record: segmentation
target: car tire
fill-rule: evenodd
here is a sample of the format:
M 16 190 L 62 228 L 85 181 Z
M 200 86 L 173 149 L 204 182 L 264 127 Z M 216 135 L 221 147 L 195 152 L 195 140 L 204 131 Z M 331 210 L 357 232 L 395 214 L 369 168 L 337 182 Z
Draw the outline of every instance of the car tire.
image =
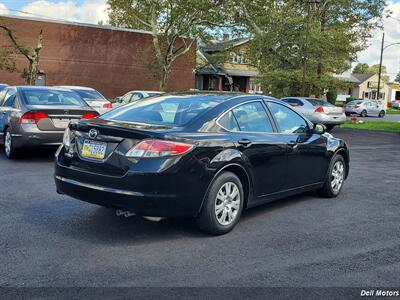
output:
M 366 117 L 367 115 L 367 111 L 365 110 L 363 110 L 360 114 L 361 117 Z
M 329 167 L 328 174 L 326 177 L 324 184 L 322 188 L 318 190 L 319 194 L 324 197 L 331 198 L 337 197 L 340 193 L 343 187 L 344 182 L 346 177 L 347 167 L 344 159 L 342 155 L 338 154 L 333 157 Z
M 328 132 L 329 132 L 334 129 L 335 125 L 334 125 L 328 124 L 330 125 L 325 125 L 327 133 Z
M 227 233 L 235 227 L 239 220 L 243 210 L 244 198 L 243 186 L 239 178 L 233 172 L 222 172 L 212 183 L 205 197 L 201 211 L 196 220 L 198 227 L 204 232 L 215 235 L 219 235 Z
M 385 115 L 385 111 L 383 110 L 381 111 L 380 112 L 378 116 L 381 118 L 383 118 Z
M 16 158 L 16 149 L 14 146 L 12 135 L 10 128 L 8 128 L 5 130 L 4 137 L 4 148 L 5 154 L 8 159 L 12 159 Z

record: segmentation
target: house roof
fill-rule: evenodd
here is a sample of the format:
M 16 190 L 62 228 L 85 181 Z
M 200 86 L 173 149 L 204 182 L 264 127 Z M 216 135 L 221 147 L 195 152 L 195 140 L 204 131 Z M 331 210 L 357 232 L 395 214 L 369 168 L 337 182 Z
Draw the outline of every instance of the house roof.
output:
M 246 43 L 250 41 L 250 38 L 237 38 L 239 39 L 235 39 L 223 41 L 213 41 L 209 44 L 205 44 L 199 45 L 205 52 L 215 52 L 222 51 L 235 47 L 239 46 Z
M 357 74 L 353 74 L 351 75 L 360 81 L 360 83 L 361 83 L 367 80 L 376 74 L 361 74 L 355 73 Z
M 334 77 L 340 80 L 347 82 L 360 84 L 362 82 L 354 76 L 352 75 L 354 74 L 341 74 L 339 75 L 335 75 Z

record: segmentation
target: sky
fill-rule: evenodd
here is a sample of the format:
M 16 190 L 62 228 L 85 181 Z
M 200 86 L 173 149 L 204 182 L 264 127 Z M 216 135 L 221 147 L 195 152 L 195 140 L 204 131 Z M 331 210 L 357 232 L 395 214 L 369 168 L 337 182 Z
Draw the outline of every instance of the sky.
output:
M 97 24 L 100 20 L 107 24 L 106 0 L 0 0 L 0 14 L 11 14 L 35 17 L 49 17 L 55 19 Z M 400 0 L 390 0 L 387 7 L 392 13 L 391 17 L 384 20 L 385 41 L 386 40 L 385 46 L 395 43 L 400 42 Z M 371 65 L 379 63 L 380 49 L 383 30 L 377 30 L 369 42 L 370 46 L 365 50 L 359 53 L 358 61 L 364 63 Z M 384 52 L 383 64 L 387 66 L 389 76 L 394 79 L 396 74 L 400 72 L 400 45 L 395 45 L 387 48 Z M 25 14 L 21 12 L 30 13 Z

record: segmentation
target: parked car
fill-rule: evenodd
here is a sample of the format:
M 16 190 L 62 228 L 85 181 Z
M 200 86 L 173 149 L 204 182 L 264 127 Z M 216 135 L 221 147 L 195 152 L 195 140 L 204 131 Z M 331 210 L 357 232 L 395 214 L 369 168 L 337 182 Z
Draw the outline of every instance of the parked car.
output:
M 71 90 L 79 94 L 84 100 L 87 104 L 101 114 L 113 108 L 112 103 L 104 97 L 101 93 L 94 89 L 93 88 L 77 86 L 59 86 L 62 88 L 66 88 Z
M 340 193 L 349 170 L 349 153 L 345 142 L 325 132 L 325 126 L 318 124 L 316 126 L 283 102 L 267 96 L 209 92 L 205 93 L 192 93 L 188 92 L 149 98 L 119 107 L 92 120 L 83 120 L 71 124 L 65 133 L 63 146 L 56 152 L 55 179 L 58 192 L 88 202 L 125 211 L 126 213 L 152 217 L 194 217 L 201 229 L 212 234 L 225 234 L 237 224 L 244 209 L 294 194 L 316 189 L 325 197 L 335 197 Z
M 5 88 L 9 86 L 8 84 L 0 83 L 0 92 L 5 89 Z
M 332 130 L 336 126 L 342 124 L 346 121 L 346 116 L 343 110 L 343 108 L 335 106 L 325 100 L 319 99 L 296 97 L 288 97 L 286 98 L 280 99 L 293 107 L 297 111 L 301 113 L 311 121 L 315 124 L 319 123 L 325 125 L 328 131 Z
M 347 115 L 355 114 L 359 115 L 362 117 L 373 116 L 384 117 L 386 113 L 386 111 L 385 107 L 381 102 L 374 100 L 355 100 L 350 102 L 345 105 L 345 111 Z
M 391 103 L 391 107 L 395 109 L 400 109 L 400 101 L 394 101 Z
M 18 149 L 25 147 L 60 145 L 62 143 L 63 133 L 68 124 L 71 120 L 88 119 L 100 115 L 87 105 L 79 95 L 69 90 L 57 88 L 18 86 L 19 87 L 8 87 L 0 92 L 0 143 L 4 145 L 5 153 L 8 158 L 14 158 Z
M 137 90 L 135 91 L 131 91 L 125 94 L 124 96 L 116 98 L 113 103 L 113 108 L 119 107 L 119 106 L 136 101 L 142 99 L 146 98 L 163 94 L 163 92 L 155 91 L 141 91 Z

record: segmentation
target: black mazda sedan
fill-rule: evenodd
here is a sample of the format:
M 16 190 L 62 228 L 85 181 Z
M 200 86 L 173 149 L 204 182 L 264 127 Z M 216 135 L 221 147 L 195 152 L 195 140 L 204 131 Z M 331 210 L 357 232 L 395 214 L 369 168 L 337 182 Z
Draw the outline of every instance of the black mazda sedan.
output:
M 93 119 L 73 122 L 65 132 L 63 144 L 56 153 L 55 180 L 58 192 L 88 202 L 148 217 L 194 217 L 200 228 L 211 234 L 223 234 L 229 232 L 237 223 L 244 209 L 291 195 L 311 190 L 318 190 L 323 197 L 337 197 L 349 172 L 349 153 L 345 142 L 326 133 L 323 125 L 314 125 L 283 102 L 267 96 L 228 93 L 184 93 L 164 95 L 147 99 L 120 107 Z

